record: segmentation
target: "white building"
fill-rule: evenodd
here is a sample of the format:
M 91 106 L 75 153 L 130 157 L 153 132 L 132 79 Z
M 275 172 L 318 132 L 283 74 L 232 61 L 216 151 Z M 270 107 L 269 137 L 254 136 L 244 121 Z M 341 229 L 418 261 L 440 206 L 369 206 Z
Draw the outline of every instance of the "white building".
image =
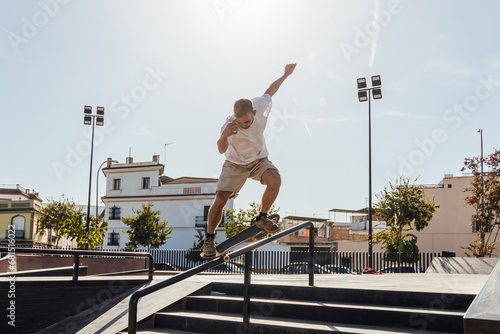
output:
M 125 163 L 119 163 L 113 164 L 110 157 L 107 165 L 102 171 L 106 177 L 106 195 L 101 199 L 105 205 L 104 220 L 108 221 L 108 231 L 102 247 L 114 249 L 123 248 L 128 241 L 127 226 L 121 222 L 121 218 L 135 216 L 134 210 L 142 209 L 142 204 L 154 203 L 153 210 L 159 210 L 161 214 L 160 219 L 167 219 L 167 226 L 173 226 L 173 231 L 171 236 L 161 248 L 170 249 L 190 249 L 196 240 L 197 230 L 205 233 L 206 229 L 208 210 L 215 197 L 217 183 L 218 179 L 210 178 L 182 177 L 174 179 L 163 175 L 164 165 L 159 162 L 159 156 L 154 154 L 152 162 L 133 162 L 133 157 L 128 157 Z M 224 234 L 221 228 L 217 233 L 216 242 L 224 241 Z M 233 199 L 229 199 L 225 209 L 233 209 Z

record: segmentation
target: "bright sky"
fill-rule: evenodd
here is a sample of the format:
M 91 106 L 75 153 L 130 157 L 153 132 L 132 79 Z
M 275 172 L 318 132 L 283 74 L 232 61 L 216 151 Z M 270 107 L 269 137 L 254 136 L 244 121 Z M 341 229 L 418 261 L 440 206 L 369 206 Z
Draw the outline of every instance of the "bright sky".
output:
M 483 128 L 485 155 L 500 147 L 500 50 L 498 43 L 500 1 L 422 1 L 190 0 L 151 1 L 127 0 L 46 0 L 32 1 L 8 0 L 0 2 L 0 98 L 2 118 L 0 136 L 2 159 L 0 165 L 1 184 L 17 184 L 38 191 L 43 199 L 58 198 L 63 194 L 81 204 L 87 203 L 90 159 L 90 126 L 83 125 L 83 105 L 105 106 L 105 128 L 96 128 L 92 204 L 95 200 L 95 174 L 99 165 L 109 157 L 124 163 L 130 148 L 135 161 L 149 161 L 156 152 L 164 162 L 166 150 L 166 175 L 171 176 L 218 177 L 224 158 L 216 149 L 220 128 L 237 98 L 260 96 L 282 73 L 286 63 L 298 63 L 294 74 L 287 79 L 275 96 L 266 136 L 271 160 L 281 171 L 283 182 L 277 204 L 281 214 L 326 217 L 331 208 L 359 209 L 368 203 L 368 102 L 358 103 L 356 78 L 381 74 L 383 99 L 372 101 L 373 194 L 378 193 L 398 176 L 419 177 L 417 183 L 438 183 L 446 173 L 460 175 L 464 158 L 480 155 L 480 136 L 476 130 Z M 263 186 L 249 180 L 234 204 L 239 208 L 247 208 L 250 201 L 260 201 Z M 99 191 L 103 196 L 105 180 L 101 172 Z

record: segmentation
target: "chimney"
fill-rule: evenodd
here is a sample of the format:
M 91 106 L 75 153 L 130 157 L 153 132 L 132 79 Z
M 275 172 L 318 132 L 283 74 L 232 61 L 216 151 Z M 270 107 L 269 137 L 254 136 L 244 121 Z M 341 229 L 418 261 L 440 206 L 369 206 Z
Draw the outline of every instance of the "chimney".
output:
M 126 164 L 132 164 L 133 162 L 133 157 L 130 156 L 126 158 Z
M 153 155 L 153 162 L 157 162 L 158 164 L 159 160 L 159 155 Z
M 113 158 L 109 157 L 107 159 L 107 166 L 106 164 L 107 168 L 111 168 L 110 167 L 112 163 L 112 159 Z

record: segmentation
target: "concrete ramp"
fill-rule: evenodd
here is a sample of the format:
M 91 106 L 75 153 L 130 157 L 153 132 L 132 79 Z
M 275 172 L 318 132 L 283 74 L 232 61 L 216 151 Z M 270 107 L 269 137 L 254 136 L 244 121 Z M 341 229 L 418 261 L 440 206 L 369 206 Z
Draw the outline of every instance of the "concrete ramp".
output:
M 485 334 L 498 333 L 500 328 L 500 261 L 495 267 L 483 288 L 475 298 L 464 316 L 464 334 Z
M 474 274 L 489 275 L 493 270 L 493 269 L 500 259 L 498 258 L 478 258 L 456 257 L 435 257 L 429 267 L 427 268 L 426 273 L 455 274 Z

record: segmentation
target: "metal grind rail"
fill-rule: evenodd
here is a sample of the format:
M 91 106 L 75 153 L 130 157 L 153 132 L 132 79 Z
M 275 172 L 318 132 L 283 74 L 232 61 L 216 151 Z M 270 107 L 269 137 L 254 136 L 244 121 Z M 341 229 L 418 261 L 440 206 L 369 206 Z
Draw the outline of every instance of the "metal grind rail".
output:
M 244 298 L 243 321 L 249 329 L 250 292 L 251 260 L 252 251 L 271 242 L 302 229 L 309 227 L 309 286 L 314 286 L 314 224 L 309 221 L 280 232 L 269 237 L 255 242 L 251 244 L 228 253 L 227 261 L 245 254 L 244 289 Z M 225 262 L 224 257 L 220 257 L 176 275 L 169 279 L 137 291 L 133 293 L 129 301 L 128 334 L 136 334 L 137 330 L 137 307 L 140 298 L 167 287 Z
M 0 253 L 5 253 L 9 254 L 16 253 L 42 254 L 57 255 L 69 255 L 73 256 L 73 281 L 78 281 L 80 262 L 80 256 L 89 256 L 112 257 L 140 257 L 147 258 L 149 266 L 148 269 L 148 280 L 153 280 L 153 257 L 150 253 L 142 252 L 116 252 L 106 251 L 74 250 L 50 249 L 23 248 L 5 247 L 0 247 Z

